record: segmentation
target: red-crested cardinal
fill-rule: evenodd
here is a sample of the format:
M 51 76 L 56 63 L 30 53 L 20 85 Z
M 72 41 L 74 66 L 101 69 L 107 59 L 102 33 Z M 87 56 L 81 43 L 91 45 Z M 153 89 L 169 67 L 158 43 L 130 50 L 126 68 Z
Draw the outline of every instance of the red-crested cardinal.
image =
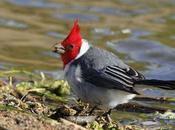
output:
M 119 104 L 127 103 L 131 99 L 140 93 L 138 93 L 135 86 L 139 84 L 139 85 L 143 85 L 152 86 L 164 89 L 171 90 L 175 89 L 175 81 L 170 80 L 166 81 L 153 79 L 146 79 L 143 75 L 121 61 L 117 56 L 112 53 L 105 50 L 90 46 L 86 40 L 82 39 L 80 32 L 80 28 L 77 20 L 76 20 L 71 31 L 65 40 L 60 43 L 55 43 L 53 51 L 60 54 L 63 62 L 64 66 L 65 77 L 74 93 L 78 97 L 83 101 L 88 102 L 95 105 L 103 106 L 110 109 L 115 107 Z

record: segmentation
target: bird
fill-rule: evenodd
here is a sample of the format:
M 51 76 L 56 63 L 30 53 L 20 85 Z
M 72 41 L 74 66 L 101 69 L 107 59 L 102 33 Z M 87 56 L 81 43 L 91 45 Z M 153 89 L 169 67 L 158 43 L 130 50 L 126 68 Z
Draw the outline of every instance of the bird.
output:
M 87 40 L 83 39 L 81 34 L 79 25 L 78 20 L 74 20 L 73 26 L 70 32 L 66 38 L 63 41 L 55 43 L 52 51 L 59 54 L 63 63 L 63 67 L 65 75 L 65 78 L 70 86 L 72 91 L 77 97 L 83 101 L 93 105 L 102 107 L 110 110 L 116 107 L 117 105 L 127 103 L 136 96 L 141 94 L 138 91 L 136 86 L 144 87 L 145 86 L 151 86 L 156 87 L 167 90 L 175 90 L 175 80 L 168 80 L 148 79 L 142 74 L 128 65 L 123 62 L 120 58 L 111 52 L 106 50 L 95 47 L 89 44 Z

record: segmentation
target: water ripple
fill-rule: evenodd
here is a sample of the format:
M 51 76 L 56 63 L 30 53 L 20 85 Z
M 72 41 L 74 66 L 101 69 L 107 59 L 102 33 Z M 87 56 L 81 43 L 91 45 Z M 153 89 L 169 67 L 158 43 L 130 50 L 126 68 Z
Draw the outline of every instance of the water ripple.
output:
M 7 27 L 16 28 L 21 29 L 25 29 L 29 26 L 27 24 L 20 22 L 10 19 L 8 19 L 0 18 L 0 26 Z
M 47 35 L 52 37 L 62 39 L 66 37 L 66 35 L 56 32 L 48 32 Z
M 8 2 L 16 5 L 23 6 L 35 7 L 40 8 L 60 8 L 64 7 L 64 5 L 59 3 L 60 4 L 56 3 L 48 2 L 45 0 L 7 0 Z
M 94 21 L 98 21 L 99 19 L 99 17 L 94 15 L 90 15 L 75 13 L 69 13 L 65 14 L 54 14 L 53 17 L 66 20 L 71 20 L 78 19 L 83 22 Z
M 94 12 L 103 14 L 107 14 L 117 16 L 121 16 L 126 17 L 135 15 L 139 15 L 148 13 L 153 12 L 151 11 L 153 10 L 148 7 L 144 7 L 133 10 L 126 10 L 118 8 L 109 7 L 105 7 L 91 6 L 83 6 L 85 7 L 77 5 L 72 5 L 71 8 L 75 10 L 84 11 Z
M 106 35 L 114 35 L 116 33 L 111 30 L 112 29 L 106 28 L 95 28 L 91 31 L 95 34 L 99 34 Z
M 149 63 L 147 74 L 148 76 L 152 78 L 167 79 L 175 79 L 174 77 L 175 71 L 175 49 L 173 48 L 171 48 L 157 41 L 144 40 L 136 39 L 127 39 L 127 40 L 112 42 L 113 43 L 108 43 L 109 46 L 116 49 L 118 52 L 127 54 L 130 59 L 141 62 L 145 62 Z M 158 67 L 152 67 L 152 65 L 155 66 L 155 65 Z
M 154 33 L 143 29 L 137 28 L 130 29 L 128 28 L 127 30 L 127 28 L 120 31 L 124 34 L 130 34 L 130 38 L 135 38 L 133 39 L 138 38 L 139 38 L 143 36 L 148 36 L 153 34 Z

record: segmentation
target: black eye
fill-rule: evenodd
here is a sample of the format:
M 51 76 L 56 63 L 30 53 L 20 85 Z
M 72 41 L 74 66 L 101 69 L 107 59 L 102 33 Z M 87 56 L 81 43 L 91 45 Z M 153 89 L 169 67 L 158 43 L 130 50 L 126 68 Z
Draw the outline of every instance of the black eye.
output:
M 71 50 L 74 46 L 71 44 L 66 46 L 66 51 Z

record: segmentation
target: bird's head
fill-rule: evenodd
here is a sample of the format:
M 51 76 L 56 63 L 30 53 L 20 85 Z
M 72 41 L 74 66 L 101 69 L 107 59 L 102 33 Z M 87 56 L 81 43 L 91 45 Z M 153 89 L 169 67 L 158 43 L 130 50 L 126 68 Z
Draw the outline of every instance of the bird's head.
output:
M 80 52 L 80 51 L 82 44 L 82 40 L 83 42 L 80 32 L 80 28 L 78 24 L 78 20 L 75 20 L 74 23 L 73 27 L 69 34 L 61 43 L 57 43 L 54 45 L 53 52 L 59 53 L 61 56 L 62 60 L 64 64 L 64 66 L 70 62 L 71 61 L 75 59 Z

